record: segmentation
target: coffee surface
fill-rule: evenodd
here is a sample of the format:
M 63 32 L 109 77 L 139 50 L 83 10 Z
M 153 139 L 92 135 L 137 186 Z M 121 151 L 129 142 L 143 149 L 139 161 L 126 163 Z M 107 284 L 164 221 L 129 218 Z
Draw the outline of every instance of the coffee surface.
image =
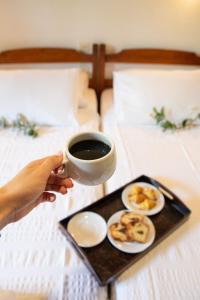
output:
M 97 140 L 85 140 L 76 143 L 70 147 L 69 151 L 74 157 L 85 160 L 94 160 L 102 157 L 109 153 L 110 149 L 111 150 L 110 146 L 101 141 Z

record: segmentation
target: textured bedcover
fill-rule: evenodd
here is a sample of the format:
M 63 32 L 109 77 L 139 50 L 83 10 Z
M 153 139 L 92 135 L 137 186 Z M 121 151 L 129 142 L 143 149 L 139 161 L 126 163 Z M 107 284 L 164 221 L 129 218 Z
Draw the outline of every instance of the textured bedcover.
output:
M 2 236 L 0 240 L 0 290 L 11 290 L 21 292 L 39 294 L 48 300 L 75 299 L 106 299 L 106 289 L 97 287 L 99 286 L 80 260 L 75 252 L 65 238 L 60 232 L 57 225 L 59 220 L 84 206 L 88 205 L 102 196 L 102 186 L 92 187 L 85 187 L 75 183 L 73 190 L 70 190 L 67 196 L 58 195 L 56 203 L 45 203 L 36 208 L 27 216 L 20 221 L 6 227 L 2 232 Z M 40 137 L 34 139 L 15 133 L 10 130 L 0 130 L 0 185 L 6 182 L 17 173 L 17 171 L 30 161 L 46 155 L 52 154 L 63 148 L 64 142 L 66 138 L 77 131 L 98 130 L 98 119 L 94 119 L 79 127 L 75 128 L 56 128 L 54 127 L 41 129 Z
M 117 124 L 112 106 L 112 93 L 106 95 L 106 105 L 104 105 L 102 125 L 103 131 L 111 135 L 116 145 L 118 162 L 116 171 L 112 178 L 106 183 L 106 193 L 110 192 L 127 182 L 142 174 L 146 174 L 158 180 L 176 193 L 192 211 L 191 217 L 186 223 L 135 265 L 133 266 L 120 277 L 113 286 L 114 299 L 146 299 L 150 300 L 171 299 L 191 300 L 200 298 L 200 287 L 199 283 L 200 271 L 200 163 L 200 157 L 199 153 L 200 145 L 200 128 L 195 128 L 177 133 L 163 133 L 158 127 L 137 127 Z

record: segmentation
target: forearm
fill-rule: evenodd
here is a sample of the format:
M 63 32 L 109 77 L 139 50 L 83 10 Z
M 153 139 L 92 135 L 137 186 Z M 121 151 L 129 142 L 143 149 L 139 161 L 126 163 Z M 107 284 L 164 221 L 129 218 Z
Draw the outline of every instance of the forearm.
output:
M 0 230 L 10 223 L 11 221 L 12 210 L 11 209 L 9 203 L 9 197 L 4 189 L 5 188 L 0 188 Z

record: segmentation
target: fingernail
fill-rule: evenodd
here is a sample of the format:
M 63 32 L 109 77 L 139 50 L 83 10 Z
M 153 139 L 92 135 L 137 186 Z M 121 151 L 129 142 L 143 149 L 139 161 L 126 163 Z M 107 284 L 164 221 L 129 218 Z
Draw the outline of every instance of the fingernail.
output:
M 55 200 L 55 196 L 53 195 L 50 196 L 50 201 L 54 201 Z
M 74 186 L 73 182 L 71 178 L 67 178 L 67 184 L 72 185 L 69 187 L 73 187 Z
M 58 175 L 62 175 L 64 173 L 64 169 L 62 167 L 58 169 L 57 172 Z

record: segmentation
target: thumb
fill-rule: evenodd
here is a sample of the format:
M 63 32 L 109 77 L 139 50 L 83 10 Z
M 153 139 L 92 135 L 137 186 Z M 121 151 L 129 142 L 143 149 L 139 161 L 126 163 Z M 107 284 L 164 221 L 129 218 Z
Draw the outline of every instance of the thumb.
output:
M 62 164 L 63 156 L 62 152 L 57 153 L 59 154 L 49 156 L 45 158 L 44 162 L 42 164 L 42 168 L 43 168 L 49 173 L 53 170 L 57 168 Z

